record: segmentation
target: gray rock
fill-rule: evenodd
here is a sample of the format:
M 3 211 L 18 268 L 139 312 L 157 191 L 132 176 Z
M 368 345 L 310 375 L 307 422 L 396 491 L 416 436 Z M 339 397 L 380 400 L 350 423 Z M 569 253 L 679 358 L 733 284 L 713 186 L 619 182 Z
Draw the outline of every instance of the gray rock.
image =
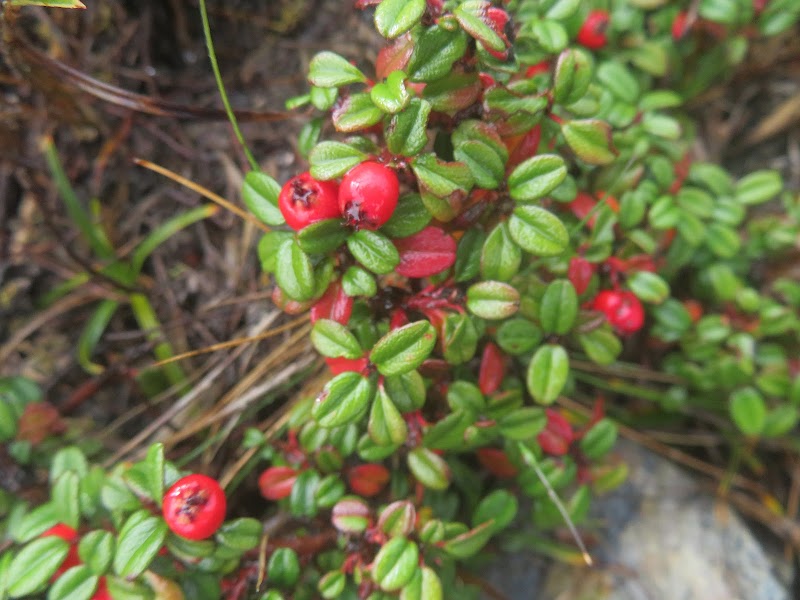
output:
M 629 481 L 617 491 L 596 502 L 594 514 L 603 524 L 602 543 L 591 550 L 598 567 L 594 569 L 578 569 L 556 564 L 549 573 L 543 590 L 538 596 L 505 589 L 510 598 L 534 598 L 541 600 L 788 600 L 791 594 L 778 578 L 768 554 L 743 521 L 734 511 L 711 496 L 690 476 L 666 460 L 639 447 L 627 444 L 620 449 L 631 469 Z

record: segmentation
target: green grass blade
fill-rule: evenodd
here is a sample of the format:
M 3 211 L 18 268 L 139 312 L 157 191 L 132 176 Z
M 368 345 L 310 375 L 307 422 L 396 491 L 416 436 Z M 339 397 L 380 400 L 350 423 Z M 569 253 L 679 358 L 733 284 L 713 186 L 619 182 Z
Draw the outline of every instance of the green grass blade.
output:
M 77 355 L 79 363 L 85 371 L 93 375 L 98 375 L 104 371 L 104 367 L 96 363 L 92 362 L 91 358 L 98 343 L 119 305 L 118 301 L 108 300 L 104 300 L 99 305 L 88 321 L 79 338 L 77 346 Z
M 140 328 L 147 332 L 147 339 L 155 344 L 153 352 L 156 358 L 160 361 L 168 360 L 174 356 L 174 351 L 170 343 L 163 340 L 161 324 L 149 300 L 143 294 L 133 292 L 130 296 L 131 307 Z M 161 367 L 171 385 L 181 385 L 187 382 L 186 375 L 178 364 L 173 362 Z

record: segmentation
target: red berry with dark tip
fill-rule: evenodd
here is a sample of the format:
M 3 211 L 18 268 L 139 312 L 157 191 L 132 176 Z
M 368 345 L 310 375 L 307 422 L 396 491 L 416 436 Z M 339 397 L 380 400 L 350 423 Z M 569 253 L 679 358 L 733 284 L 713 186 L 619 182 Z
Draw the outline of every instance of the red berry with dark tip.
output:
M 593 301 L 593 308 L 605 314 L 608 321 L 619 333 L 626 334 L 634 333 L 640 329 L 644 322 L 644 309 L 639 299 L 631 291 L 606 290 L 599 293 Z
M 382 164 L 371 161 L 366 161 L 354 167 L 344 175 L 339 189 L 338 200 L 338 205 L 342 215 L 349 224 L 358 229 L 376 230 L 386 223 L 392 215 L 397 205 L 399 194 L 399 182 L 396 174 L 392 169 Z
M 218 482 L 213 478 L 200 474 L 194 474 L 182 478 L 172 485 L 166 493 L 163 500 L 163 515 L 168 526 L 172 531 L 182 537 L 192 540 L 201 540 L 209 537 L 217 531 L 224 521 L 226 509 L 226 499 L 225 494 Z
M 606 31 L 610 20 L 608 12 L 603 10 L 593 10 L 588 14 L 577 35 L 577 42 L 587 48 L 594 50 L 601 49 L 606 45 L 607 41 Z
M 299 230 L 317 221 L 340 217 L 340 212 L 338 206 L 338 187 L 334 181 L 319 181 L 313 178 L 310 173 L 306 172 L 289 179 L 281 190 L 278 200 L 278 206 L 286 222 L 292 229 Z

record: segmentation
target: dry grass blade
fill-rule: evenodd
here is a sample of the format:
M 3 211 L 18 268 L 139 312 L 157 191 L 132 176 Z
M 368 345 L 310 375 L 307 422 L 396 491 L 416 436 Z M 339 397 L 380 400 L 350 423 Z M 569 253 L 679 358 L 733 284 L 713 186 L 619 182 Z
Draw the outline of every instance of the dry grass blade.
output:
M 737 150 L 744 150 L 776 135 L 785 131 L 800 122 L 800 94 L 796 94 L 779 104 L 772 113 L 764 118 L 746 137 L 742 144 Z
M 177 174 L 170 170 L 155 164 L 145 159 L 135 158 L 134 160 L 135 164 L 146 168 L 162 175 L 214 202 L 248 222 L 254 225 L 265 232 L 269 232 L 270 228 L 251 214 L 238 207 L 232 203 L 204 187 L 199 185 L 192 181 Z

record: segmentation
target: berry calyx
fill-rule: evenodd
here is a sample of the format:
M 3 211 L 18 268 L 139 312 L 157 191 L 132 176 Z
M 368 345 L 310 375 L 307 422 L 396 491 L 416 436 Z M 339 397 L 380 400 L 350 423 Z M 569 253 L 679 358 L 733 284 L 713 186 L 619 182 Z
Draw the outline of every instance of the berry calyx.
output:
M 286 222 L 292 229 L 299 230 L 317 221 L 340 217 L 340 212 L 338 206 L 338 187 L 334 181 L 319 181 L 313 178 L 310 173 L 306 172 L 292 178 L 285 183 L 279 195 L 278 206 Z
M 339 189 L 338 200 L 338 207 L 348 224 L 358 229 L 376 230 L 387 222 L 396 208 L 399 195 L 399 181 L 394 171 L 385 165 L 371 161 L 365 161 L 354 167 L 344 175 Z
M 577 35 L 577 42 L 588 49 L 595 50 L 601 49 L 606 45 L 607 41 L 606 31 L 610 20 L 609 13 L 603 10 L 593 10 L 588 14 Z
M 641 329 L 644 322 L 644 310 L 640 301 L 632 292 L 623 290 L 606 290 L 599 293 L 595 298 L 592 305 L 594 309 L 604 313 L 609 323 L 621 334 L 631 334 Z
M 201 540 L 209 537 L 215 533 L 224 521 L 226 506 L 226 499 L 225 494 L 218 482 L 213 478 L 200 474 L 194 474 L 179 479 L 166 493 L 163 500 L 163 515 L 168 526 L 174 533 L 190 540 Z

